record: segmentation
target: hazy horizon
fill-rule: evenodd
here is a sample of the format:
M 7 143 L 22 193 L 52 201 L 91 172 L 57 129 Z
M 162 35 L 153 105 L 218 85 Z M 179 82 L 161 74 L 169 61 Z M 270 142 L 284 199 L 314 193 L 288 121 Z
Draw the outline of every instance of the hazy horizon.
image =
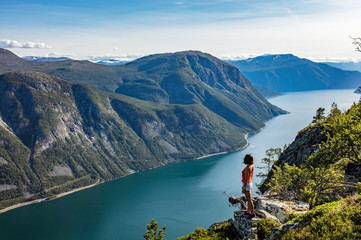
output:
M 168 1 L 158 0 L 150 2 L 144 0 L 128 1 L 119 1 L 111 0 L 99 2 L 95 1 L 69 0 L 58 2 L 39 0 L 22 0 L 14 1 L 0 0 L 0 30 L 0 47 L 6 48 L 21 56 L 51 56 L 84 59 L 91 57 L 110 57 L 135 58 L 151 54 L 189 50 L 197 50 L 209 53 L 222 59 L 240 59 L 267 54 L 285 54 L 290 53 L 302 58 L 325 61 L 334 60 L 359 60 L 361 54 L 356 51 L 349 36 L 357 37 L 361 36 L 361 2 L 353 0 L 338 1 L 332 0 L 327 2 L 316 0 L 282 1 L 218 0 Z

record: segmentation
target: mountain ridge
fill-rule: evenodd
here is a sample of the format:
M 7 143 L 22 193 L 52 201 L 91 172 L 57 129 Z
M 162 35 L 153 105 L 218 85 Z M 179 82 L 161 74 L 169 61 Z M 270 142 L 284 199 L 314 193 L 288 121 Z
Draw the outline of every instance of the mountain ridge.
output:
M 264 126 L 263 122 L 278 114 L 285 112 L 269 103 L 235 67 L 208 54 L 197 51 L 184 51 L 175 53 L 155 54 L 140 58 L 132 62 L 123 65 L 109 66 L 96 64 L 85 60 L 81 61 L 72 60 L 57 62 L 27 62 L 22 66 L 14 65 L 0 66 L 0 73 L 12 71 L 37 71 L 56 76 L 71 82 L 85 84 L 97 89 L 109 92 L 115 92 L 148 101 L 176 104 L 201 104 L 234 124 L 247 125 L 250 132 L 256 131 Z M 248 102 L 247 107 L 244 102 Z
M 291 54 L 280 54 L 276 55 L 269 55 L 238 61 L 227 61 L 230 63 L 238 67 L 241 72 L 255 85 L 269 88 L 281 92 L 303 91 L 327 89 L 354 89 L 361 85 L 361 73 L 356 71 L 346 71 L 321 63 L 316 63 L 306 59 L 299 58 Z

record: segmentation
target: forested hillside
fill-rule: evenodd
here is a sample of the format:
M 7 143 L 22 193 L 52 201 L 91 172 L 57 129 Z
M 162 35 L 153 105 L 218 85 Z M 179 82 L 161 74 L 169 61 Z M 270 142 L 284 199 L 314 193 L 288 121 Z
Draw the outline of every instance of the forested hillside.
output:
M 1 133 L 0 146 L 0 206 L 4 207 L 14 203 L 41 197 L 48 197 L 61 192 L 96 182 L 118 178 L 132 173 L 152 168 L 172 162 L 188 160 L 209 154 L 234 150 L 244 147 L 246 143 L 245 136 L 246 132 L 199 104 L 187 105 L 173 105 L 148 102 L 122 95 L 100 92 L 83 85 L 75 84 L 41 73 L 28 72 L 30 73 L 9 73 L 0 76 L 0 129 Z

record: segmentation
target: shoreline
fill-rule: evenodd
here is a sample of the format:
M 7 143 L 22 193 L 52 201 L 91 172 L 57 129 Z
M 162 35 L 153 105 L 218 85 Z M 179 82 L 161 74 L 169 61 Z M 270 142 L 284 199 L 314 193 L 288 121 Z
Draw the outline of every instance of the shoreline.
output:
M 215 153 L 202 156 L 196 158 L 193 160 L 197 160 L 205 158 L 214 156 L 221 155 L 229 153 L 230 152 L 225 151 L 223 152 Z
M 58 194 L 54 196 L 52 196 L 48 198 L 38 199 L 26 202 L 18 203 L 0 210 L 0 214 L 22 207 L 26 206 L 43 202 L 51 201 L 65 196 L 80 191 L 90 188 L 91 188 L 100 184 L 102 183 L 99 179 L 96 183 L 86 186 L 79 188 L 74 189 L 70 191 Z M 226 154 L 231 152 L 225 151 L 223 152 L 215 153 L 206 155 L 192 159 L 191 161 L 203 159 L 209 157 Z M 236 152 L 241 151 L 245 149 L 249 146 L 248 136 L 251 134 L 247 133 L 244 136 L 246 142 L 245 146 L 239 148 L 234 150 L 232 152 Z M 260 132 L 267 127 L 265 126 L 253 134 L 251 135 L 254 135 Z M 126 177 L 133 174 L 139 172 L 135 172 L 124 176 L 119 178 L 121 178 Z M 161 165 L 157 167 L 154 168 L 156 168 L 161 167 L 165 165 Z M 150 170 L 152 169 L 147 169 Z
M 51 201 L 79 191 L 87 189 L 95 186 L 101 184 L 99 179 L 96 183 L 86 186 L 79 188 L 74 189 L 70 191 L 58 194 L 54 196 L 48 198 L 38 199 L 26 202 L 18 203 L 14 205 L 10 206 L 0 210 L 0 214 L 4 213 L 11 210 L 29 205 L 30 205 L 43 202 Z

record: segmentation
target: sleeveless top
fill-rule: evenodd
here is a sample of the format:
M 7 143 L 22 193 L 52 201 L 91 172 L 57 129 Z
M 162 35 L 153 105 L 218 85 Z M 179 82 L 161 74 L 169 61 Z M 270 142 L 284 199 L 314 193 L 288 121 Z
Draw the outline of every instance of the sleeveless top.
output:
M 249 167 L 250 172 L 249 173 L 248 179 L 247 179 L 246 183 L 251 183 L 252 181 L 253 174 L 254 168 L 255 167 L 250 168 L 252 167 Z M 245 174 L 246 167 L 242 172 L 242 182 L 244 183 L 246 179 L 245 179 L 246 177 L 246 172 Z

